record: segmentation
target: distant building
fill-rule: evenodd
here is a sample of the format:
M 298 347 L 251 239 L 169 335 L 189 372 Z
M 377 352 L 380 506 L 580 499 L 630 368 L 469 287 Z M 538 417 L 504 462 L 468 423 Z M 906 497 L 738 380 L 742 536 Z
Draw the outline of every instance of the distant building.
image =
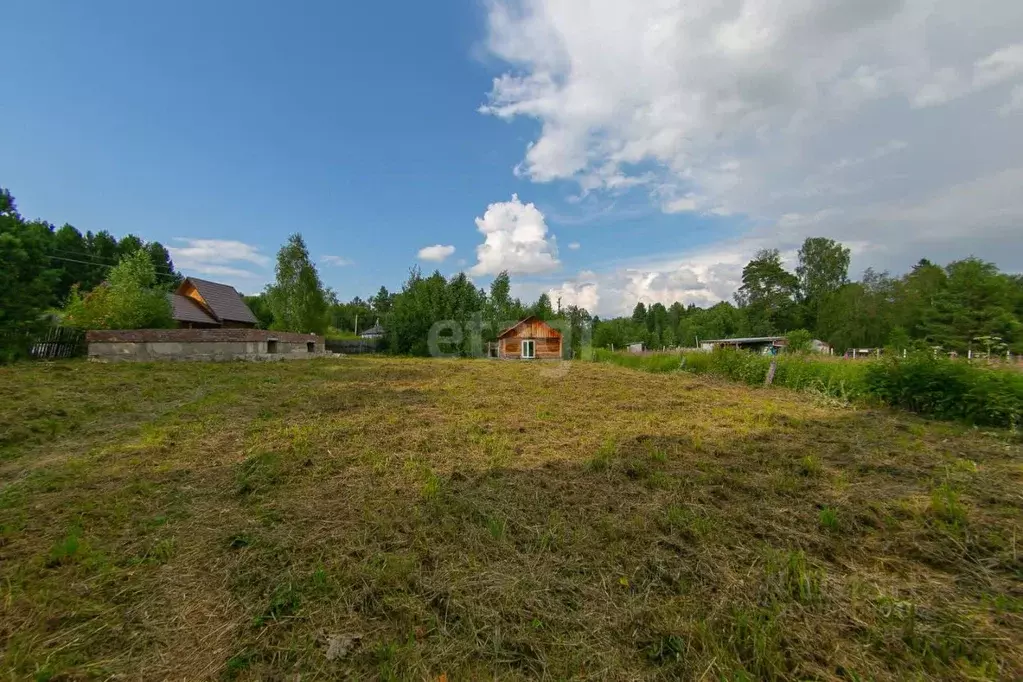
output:
M 229 285 L 214 282 L 188 276 L 178 287 L 174 293 L 167 294 L 172 308 L 172 316 L 180 328 L 198 329 L 209 328 L 256 328 L 258 320 L 245 303 L 239 292 Z
M 633 342 L 629 343 L 625 346 L 625 351 L 633 353 L 640 353 L 644 351 L 644 342 Z
M 723 339 L 716 339 L 701 341 L 701 350 L 710 351 L 719 348 L 731 348 L 766 354 L 776 354 L 788 344 L 785 336 L 765 336 L 763 337 L 746 337 Z M 811 350 L 819 353 L 828 354 L 832 352 L 831 346 L 814 338 L 811 342 Z
M 376 322 L 373 326 L 359 334 L 359 337 L 365 339 L 380 339 L 385 337 L 385 330 L 380 324 L 378 318 Z
M 499 333 L 495 351 L 497 357 L 507 359 L 520 359 L 524 360 L 541 359 L 562 359 L 562 336 L 560 332 L 536 316 L 530 316 Z

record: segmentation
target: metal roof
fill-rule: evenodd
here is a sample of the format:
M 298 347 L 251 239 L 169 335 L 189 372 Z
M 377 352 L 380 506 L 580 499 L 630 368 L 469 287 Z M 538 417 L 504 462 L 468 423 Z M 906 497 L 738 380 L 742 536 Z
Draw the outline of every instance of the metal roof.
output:
M 172 316 L 174 320 L 213 325 L 219 325 L 219 322 L 206 313 L 200 304 L 187 296 L 169 292 L 168 296 L 172 309 Z
M 766 336 L 764 337 L 746 337 L 738 338 L 716 339 L 703 340 L 701 343 L 743 343 L 772 342 L 786 339 L 786 336 Z
M 257 324 L 258 320 L 245 303 L 238 291 L 229 285 L 213 282 L 193 277 L 189 277 L 184 281 L 191 282 L 212 312 L 220 320 Z

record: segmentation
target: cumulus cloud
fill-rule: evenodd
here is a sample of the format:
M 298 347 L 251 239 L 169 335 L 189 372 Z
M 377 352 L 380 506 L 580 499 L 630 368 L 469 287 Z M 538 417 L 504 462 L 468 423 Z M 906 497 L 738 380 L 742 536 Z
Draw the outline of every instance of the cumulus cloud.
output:
M 504 270 L 512 274 L 534 274 L 551 272 L 560 266 L 555 238 L 548 235 L 548 230 L 543 213 L 532 203 L 523 204 L 517 195 L 513 195 L 511 201 L 491 203 L 482 217 L 475 220 L 478 230 L 484 235 L 485 241 L 477 247 L 477 262 L 470 270 L 471 275 L 495 275 Z
M 560 286 L 549 288 L 546 293 L 555 305 L 560 300 L 562 308 L 577 306 L 588 311 L 597 311 L 600 306 L 600 299 L 597 282 L 592 280 L 596 277 L 593 273 L 583 273 L 580 277 L 575 280 L 563 282 Z M 589 275 L 590 280 L 585 279 L 587 274 Z
M 321 257 L 321 262 L 327 265 L 341 267 L 351 265 L 355 262 L 351 260 L 337 255 L 325 255 Z
M 456 250 L 454 246 L 438 244 L 421 248 L 418 252 L 418 258 L 426 261 L 441 262 L 453 254 Z
M 182 246 L 169 246 L 168 251 L 177 269 L 187 274 L 191 272 L 211 276 L 216 276 L 247 280 L 263 278 L 264 274 L 232 265 L 240 263 L 264 267 L 268 266 L 272 260 L 260 251 L 259 247 L 238 241 L 229 240 L 174 238 Z
M 903 269 L 924 254 L 992 253 L 1004 269 L 1023 269 L 1023 247 L 1003 236 L 1023 203 L 1023 192 L 1003 192 L 1005 179 L 1023 170 L 1023 140 L 1014 111 L 1023 105 L 1023 19 L 1017 0 L 764 0 L 592 0 L 494 0 L 488 7 L 487 50 L 511 67 L 495 79 L 481 112 L 506 119 L 526 117 L 541 124 L 514 172 L 535 182 L 568 181 L 586 192 L 645 192 L 662 212 L 725 216 L 751 230 L 747 237 L 784 250 L 794 248 L 806 235 L 821 234 L 862 244 L 863 263 Z M 693 292 L 689 282 L 665 281 L 652 269 L 631 275 L 618 265 L 597 281 L 602 307 L 614 298 L 608 291 Z M 705 263 L 694 267 L 708 301 L 722 286 Z M 956 222 L 936 210 L 950 193 L 956 196 Z M 938 225 L 916 219 L 924 214 L 934 217 Z

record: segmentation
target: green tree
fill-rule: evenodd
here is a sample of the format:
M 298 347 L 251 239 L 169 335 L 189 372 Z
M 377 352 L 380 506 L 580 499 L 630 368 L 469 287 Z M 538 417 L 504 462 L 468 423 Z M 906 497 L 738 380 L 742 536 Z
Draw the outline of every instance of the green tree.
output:
M 1014 292 L 1012 279 L 998 272 L 994 264 L 971 257 L 946 265 L 943 285 L 930 296 L 928 309 L 920 328 L 928 342 L 965 353 L 971 346 L 974 337 L 996 336 L 1001 339 L 1018 340 L 1023 327 L 1014 314 Z
M 531 314 L 535 315 L 542 320 L 549 320 L 554 317 L 554 313 L 549 295 L 545 293 L 541 293 L 537 301 L 531 308 Z
M 818 325 L 821 308 L 828 297 L 834 294 L 837 290 L 848 282 L 848 269 L 850 261 L 850 250 L 834 240 L 821 237 L 812 237 L 806 239 L 799 251 L 796 273 L 799 283 L 799 292 L 802 302 L 806 305 L 808 316 L 814 325 Z
M 54 303 L 54 292 L 58 279 L 58 273 L 52 266 L 49 258 L 53 235 L 51 228 L 47 223 L 24 221 L 17 211 L 14 200 L 8 190 L 0 188 L 0 359 L 11 359 L 24 351 L 23 337 L 40 326 L 40 318 L 45 309 Z
M 784 331 L 792 327 L 797 315 L 794 298 L 798 290 L 798 279 L 782 267 L 780 255 L 778 249 L 766 249 L 758 252 L 754 258 L 744 268 L 742 274 L 742 285 L 735 296 L 737 303 L 747 314 L 752 333 L 758 335 L 772 334 Z
M 800 329 L 789 332 L 786 336 L 786 352 L 792 354 L 808 354 L 812 349 L 813 335 L 807 330 L 803 329 Z
M 108 271 L 120 260 L 120 252 L 117 240 L 108 232 L 104 230 L 97 233 L 87 232 L 85 237 L 88 250 L 90 265 L 88 275 L 88 281 L 81 283 L 80 290 L 89 291 L 106 279 Z
M 381 286 L 376 295 L 371 300 L 372 311 L 381 316 L 386 316 L 391 310 L 393 303 L 392 296 L 388 291 L 386 287 Z
M 257 319 L 259 329 L 270 329 L 273 323 L 273 316 L 267 303 L 266 297 L 262 294 L 243 296 L 245 303 Z
M 634 324 L 646 326 L 647 322 L 647 310 L 645 304 L 642 302 L 638 302 L 634 308 L 631 319 Z
M 66 301 L 73 285 L 77 284 L 81 287 L 87 286 L 92 287 L 91 276 L 90 256 L 86 239 L 76 228 L 69 224 L 66 224 L 55 232 L 52 242 L 53 266 L 58 270 L 58 277 L 54 294 L 55 301 L 62 304 Z
M 171 306 L 165 291 L 159 288 L 155 269 L 147 253 L 141 249 L 121 259 L 118 265 L 110 269 L 106 281 L 87 294 L 82 294 L 77 285 L 73 286 L 64 313 L 65 323 L 85 329 L 122 329 L 167 328 L 174 326 Z
M 291 235 L 278 252 L 275 283 L 266 287 L 265 294 L 268 307 L 273 317 L 272 328 L 284 331 L 324 334 L 328 325 L 328 300 L 317 271 L 309 256 L 308 248 L 300 234 L 296 233 Z

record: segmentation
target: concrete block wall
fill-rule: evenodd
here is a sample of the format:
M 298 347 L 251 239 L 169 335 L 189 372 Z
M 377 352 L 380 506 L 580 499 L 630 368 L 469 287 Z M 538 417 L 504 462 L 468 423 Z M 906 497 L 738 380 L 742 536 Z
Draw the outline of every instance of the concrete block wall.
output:
M 258 360 L 303 359 L 321 356 L 325 353 L 323 336 L 253 329 L 154 329 L 132 330 L 98 330 L 87 332 L 88 358 L 101 361 L 204 360 Z

